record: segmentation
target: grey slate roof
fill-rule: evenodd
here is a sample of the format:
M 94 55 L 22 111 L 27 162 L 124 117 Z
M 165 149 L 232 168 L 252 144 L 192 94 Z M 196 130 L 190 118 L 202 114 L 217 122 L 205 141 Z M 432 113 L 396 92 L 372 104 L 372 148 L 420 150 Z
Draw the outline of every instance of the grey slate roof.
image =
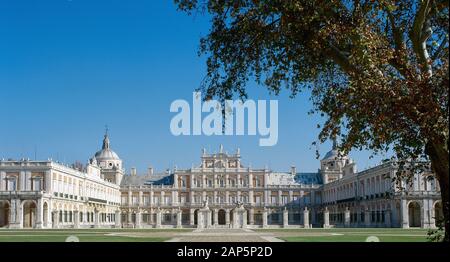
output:
M 294 179 L 295 179 L 296 183 L 303 184 L 323 184 L 322 178 L 320 173 L 297 173 Z
M 133 186 L 156 185 L 173 185 L 173 175 L 166 173 L 157 173 L 159 174 L 145 175 L 135 175 L 137 176 L 128 175 L 124 176 L 121 183 L 121 186 Z M 302 184 L 323 184 L 323 182 L 320 173 L 297 173 L 294 178 L 295 183 Z
M 146 175 L 127 175 L 123 177 L 121 184 L 121 186 L 135 186 L 154 185 L 172 185 L 173 183 L 173 176 L 172 174 L 164 173 L 156 173 L 158 174 Z

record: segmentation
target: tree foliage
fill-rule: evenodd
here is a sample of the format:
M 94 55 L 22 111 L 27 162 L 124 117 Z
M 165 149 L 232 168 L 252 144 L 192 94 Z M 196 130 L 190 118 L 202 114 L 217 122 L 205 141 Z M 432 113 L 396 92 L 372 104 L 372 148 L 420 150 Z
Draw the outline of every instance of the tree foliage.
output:
M 247 98 L 246 83 L 254 80 L 275 94 L 287 89 L 293 97 L 302 89 L 312 88 L 313 111 L 326 114 L 327 118 L 319 136 L 321 142 L 336 136 L 341 138 L 340 149 L 347 153 L 351 148 L 370 149 L 376 152 L 394 149 L 397 159 L 421 162 L 429 161 L 440 183 L 444 207 L 446 235 L 444 240 L 448 241 L 449 185 L 448 168 L 449 122 L 448 88 L 449 84 L 448 65 L 448 18 L 449 2 L 444 0 L 217 0 L 174 0 L 180 9 L 190 14 L 194 12 L 206 12 L 211 15 L 211 30 L 200 42 L 200 54 L 207 54 L 207 72 L 202 87 L 206 99 L 216 98 L 224 100 L 238 96 L 243 99 Z

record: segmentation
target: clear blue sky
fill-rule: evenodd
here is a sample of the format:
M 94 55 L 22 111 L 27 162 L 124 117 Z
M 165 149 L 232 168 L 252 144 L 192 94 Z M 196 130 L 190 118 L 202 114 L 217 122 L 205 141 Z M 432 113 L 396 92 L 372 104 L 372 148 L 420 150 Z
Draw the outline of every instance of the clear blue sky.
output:
M 109 126 L 112 147 L 124 161 L 126 168 L 135 167 L 143 173 L 150 164 L 159 171 L 176 166 L 189 169 L 193 163 L 198 165 L 202 147 L 216 151 L 221 143 L 228 152 L 240 147 L 244 163 L 257 167 L 268 166 L 274 170 L 287 171 L 291 165 L 296 165 L 299 171 L 316 171 L 319 165 L 312 142 L 316 140 L 319 130 L 315 127 L 321 120 L 316 116 L 310 116 L 306 113 L 311 107 L 307 94 L 301 94 L 294 100 L 289 99 L 286 92 L 279 97 L 279 143 L 273 147 L 258 147 L 258 136 L 231 137 L 173 137 L 169 129 L 170 120 L 175 115 L 169 112 L 170 103 L 177 99 L 191 100 L 192 93 L 198 86 L 205 73 L 204 57 L 197 57 L 199 38 L 208 32 L 209 24 L 208 18 L 201 16 L 191 17 L 177 11 L 172 1 L 78 0 L 1 0 L 0 5 L 0 107 L 1 113 L 0 138 L 0 157 L 7 158 L 35 157 L 43 160 L 50 157 L 68 163 L 79 160 L 84 163 L 100 148 L 105 124 Z M 351 152 L 351 157 L 357 161 L 360 170 L 378 163 L 381 157 L 369 160 L 369 152 Z M 254 99 L 272 99 L 263 88 L 252 85 L 250 93 Z M 323 156 L 331 147 L 330 143 L 318 146 Z

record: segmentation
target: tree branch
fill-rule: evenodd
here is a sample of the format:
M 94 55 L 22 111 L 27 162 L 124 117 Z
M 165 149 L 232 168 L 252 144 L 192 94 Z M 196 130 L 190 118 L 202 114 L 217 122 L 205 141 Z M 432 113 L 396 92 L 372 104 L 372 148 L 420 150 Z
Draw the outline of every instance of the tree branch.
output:
M 359 71 L 355 66 L 351 64 L 347 56 L 340 51 L 337 47 L 332 44 L 329 44 L 330 48 L 326 51 L 326 53 L 334 62 L 340 66 L 342 70 L 350 74 L 355 74 L 359 73 Z
M 409 33 L 410 37 L 413 47 L 414 52 L 415 52 L 419 62 L 423 67 L 423 71 L 427 73 L 430 77 L 432 74 L 432 69 L 431 64 L 429 60 L 429 56 L 428 52 L 426 48 L 426 42 L 431 34 L 432 33 L 431 28 L 427 23 L 428 18 L 427 17 L 431 8 L 431 4 L 433 0 L 424 0 L 421 4 L 416 13 L 412 27 Z
M 395 57 L 388 62 L 399 72 L 399 73 L 405 77 L 407 75 L 407 71 L 408 63 L 407 58 L 404 52 L 406 49 L 406 45 L 403 40 L 403 34 L 402 30 L 398 27 L 396 26 L 395 19 L 391 11 L 387 8 L 386 7 L 386 11 L 388 15 L 389 21 L 391 24 L 392 31 L 395 49 Z

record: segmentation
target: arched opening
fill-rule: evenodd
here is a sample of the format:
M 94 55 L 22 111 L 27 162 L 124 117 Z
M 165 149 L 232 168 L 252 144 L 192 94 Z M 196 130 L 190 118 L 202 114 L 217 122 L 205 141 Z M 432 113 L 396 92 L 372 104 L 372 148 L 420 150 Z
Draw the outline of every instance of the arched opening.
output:
M 36 204 L 32 201 L 26 201 L 23 205 L 23 227 L 26 228 L 34 228 L 35 224 L 36 216 Z
M 230 224 L 233 225 L 234 219 L 234 210 L 231 210 L 230 213 Z
M 2 227 L 6 227 L 9 225 L 10 207 L 8 201 L 0 201 L 0 228 Z
M 46 227 L 48 226 L 48 216 L 49 212 L 48 214 L 49 210 L 48 212 L 48 206 L 47 202 L 44 202 L 43 207 L 43 226 Z
M 197 227 L 198 223 L 198 214 L 199 210 L 198 209 L 194 211 L 194 225 L 196 225 Z
M 434 213 L 435 225 L 436 227 L 443 226 L 444 218 L 443 211 L 442 202 L 439 201 L 435 203 L 434 208 Z
M 409 206 L 408 204 L 409 214 L 409 227 L 421 227 L 421 218 L 420 205 L 416 202 L 410 202 Z
M 222 209 L 221 208 L 218 212 L 218 224 L 221 225 L 226 225 L 226 211 Z

